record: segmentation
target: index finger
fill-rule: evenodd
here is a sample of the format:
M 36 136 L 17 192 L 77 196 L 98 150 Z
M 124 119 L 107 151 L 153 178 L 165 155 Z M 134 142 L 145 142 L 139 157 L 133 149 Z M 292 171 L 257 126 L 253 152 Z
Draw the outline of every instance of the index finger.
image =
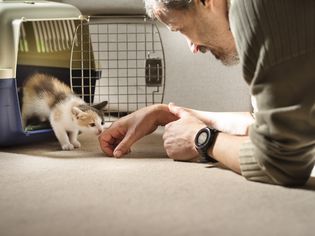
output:
M 113 156 L 113 152 L 115 148 L 120 142 L 123 139 L 124 135 L 125 134 L 118 129 L 110 128 L 108 129 L 103 131 L 98 138 L 100 146 L 103 152 L 109 156 Z

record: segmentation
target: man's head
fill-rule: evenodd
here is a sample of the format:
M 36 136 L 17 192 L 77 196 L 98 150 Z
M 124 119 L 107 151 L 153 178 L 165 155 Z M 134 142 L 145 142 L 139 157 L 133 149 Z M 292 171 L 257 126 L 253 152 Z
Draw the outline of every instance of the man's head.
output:
M 214 56 L 226 65 L 231 65 L 238 62 L 238 58 L 233 37 L 229 27 L 228 14 L 228 9 L 227 0 L 145 0 L 145 4 L 147 13 L 151 18 L 156 18 L 167 26 L 172 31 L 178 31 L 186 37 L 190 48 L 193 53 L 211 51 Z

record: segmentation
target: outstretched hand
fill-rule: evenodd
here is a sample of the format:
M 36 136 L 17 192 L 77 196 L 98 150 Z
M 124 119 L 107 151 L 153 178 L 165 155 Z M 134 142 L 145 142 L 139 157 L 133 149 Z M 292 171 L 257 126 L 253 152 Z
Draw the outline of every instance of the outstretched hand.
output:
M 105 154 L 109 156 L 113 156 L 119 158 L 131 151 L 131 146 L 137 141 L 146 135 L 151 133 L 156 130 L 159 125 L 164 125 L 178 118 L 169 111 L 166 105 L 160 104 L 158 105 L 154 105 L 140 109 L 126 116 L 121 118 L 113 123 L 109 128 L 103 131 L 99 137 L 99 141 L 101 149 Z
M 109 156 L 114 156 L 118 158 L 130 152 L 130 147 L 135 140 L 133 135 L 128 134 L 128 124 L 123 124 L 125 123 L 121 120 L 117 120 L 119 121 L 114 122 L 109 128 L 102 132 L 99 138 L 100 147 L 105 154 Z
M 241 112 L 243 113 L 206 112 L 180 107 L 173 104 L 166 105 L 162 104 L 158 104 L 143 108 L 132 113 L 116 121 L 107 129 L 103 131 L 99 138 L 100 147 L 105 154 L 109 156 L 113 156 L 118 158 L 130 152 L 132 145 L 141 138 L 153 132 L 160 125 L 166 125 L 163 137 L 164 141 L 164 147 L 168 155 L 175 160 L 191 160 L 198 155 L 194 145 L 194 139 L 197 132 L 202 128 L 206 126 L 210 126 L 224 132 L 235 135 L 246 135 L 249 126 L 254 120 L 249 113 Z

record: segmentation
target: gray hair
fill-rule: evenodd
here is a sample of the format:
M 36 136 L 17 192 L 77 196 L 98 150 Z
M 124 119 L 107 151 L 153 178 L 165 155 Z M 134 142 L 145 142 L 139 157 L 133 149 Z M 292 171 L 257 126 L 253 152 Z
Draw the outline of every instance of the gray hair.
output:
M 193 4 L 193 0 L 144 0 L 146 12 L 149 17 L 154 18 L 154 10 L 158 7 L 163 7 L 167 9 L 175 9 L 179 10 L 183 9 L 187 9 L 192 2 Z

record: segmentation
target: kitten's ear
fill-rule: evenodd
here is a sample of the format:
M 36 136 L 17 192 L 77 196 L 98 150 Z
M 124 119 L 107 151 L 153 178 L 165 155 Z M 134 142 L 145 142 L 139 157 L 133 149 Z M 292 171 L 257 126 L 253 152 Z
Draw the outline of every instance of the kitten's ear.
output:
M 98 110 L 103 110 L 101 109 L 105 108 L 108 103 L 108 101 L 105 101 L 101 102 L 92 106 L 93 107 Z
M 82 110 L 77 107 L 72 107 L 72 114 L 76 116 L 77 120 L 78 119 L 82 118 L 81 119 L 85 117 L 86 117 L 86 113 L 82 111 Z

